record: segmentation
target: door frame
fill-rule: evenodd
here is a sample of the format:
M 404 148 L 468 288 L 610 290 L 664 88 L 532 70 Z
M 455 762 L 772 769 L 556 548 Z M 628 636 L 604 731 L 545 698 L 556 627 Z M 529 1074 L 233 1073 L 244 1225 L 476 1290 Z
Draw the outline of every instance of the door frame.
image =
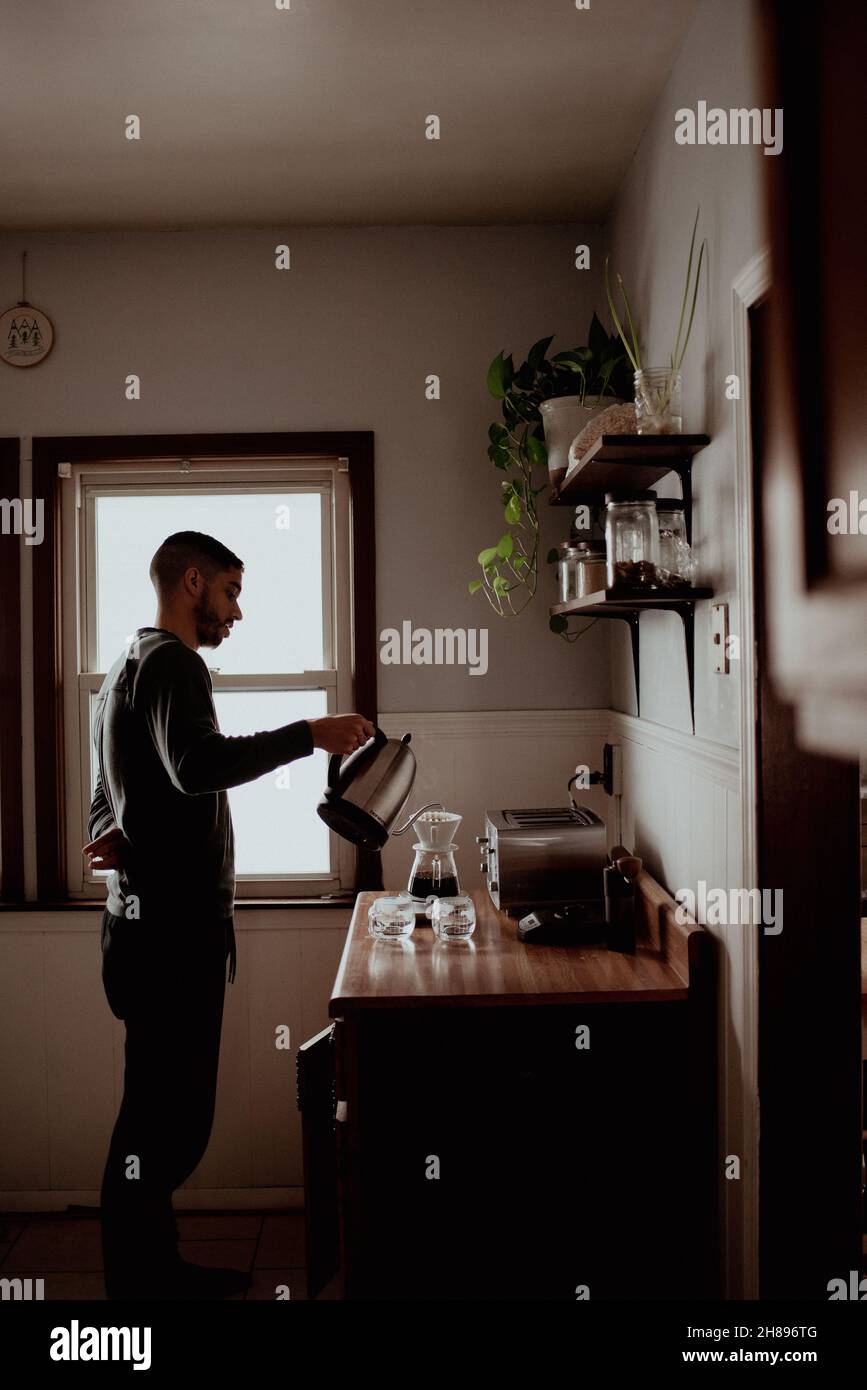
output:
M 741 882 L 747 886 L 758 885 L 757 754 L 757 671 L 755 625 L 754 525 L 750 371 L 750 309 L 768 295 L 772 284 L 770 250 L 764 248 L 743 267 L 732 283 L 733 369 L 739 383 L 740 397 L 735 410 L 736 461 L 735 476 L 735 502 L 738 534 L 737 575 L 740 634 L 740 742 Z M 735 1287 L 743 1300 L 759 1298 L 759 1147 L 760 1143 L 759 1034 L 758 926 L 740 933 L 741 975 L 744 985 L 741 1079 L 743 1087 L 742 1224 L 740 1246 L 741 1268 L 733 1268 L 731 1252 L 727 1258 L 726 1280 L 730 1297 Z

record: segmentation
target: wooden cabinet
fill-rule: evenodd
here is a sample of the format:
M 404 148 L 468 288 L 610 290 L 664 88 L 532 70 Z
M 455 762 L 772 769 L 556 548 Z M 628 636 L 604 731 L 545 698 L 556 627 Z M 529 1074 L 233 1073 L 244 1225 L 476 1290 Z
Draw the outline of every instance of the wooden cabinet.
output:
M 716 1296 L 717 1266 L 714 1015 L 709 935 L 699 927 L 676 925 L 666 896 L 643 874 L 642 927 L 635 954 L 519 944 L 514 921 L 493 909 L 485 893 L 474 893 L 479 923 L 471 943 L 438 944 L 429 926 L 419 926 L 406 944 L 374 942 L 366 932 L 370 893 L 359 895 L 332 999 L 342 1296 L 347 1299 L 567 1299 L 641 1299 Z M 321 1231 L 328 1221 L 307 1211 Z

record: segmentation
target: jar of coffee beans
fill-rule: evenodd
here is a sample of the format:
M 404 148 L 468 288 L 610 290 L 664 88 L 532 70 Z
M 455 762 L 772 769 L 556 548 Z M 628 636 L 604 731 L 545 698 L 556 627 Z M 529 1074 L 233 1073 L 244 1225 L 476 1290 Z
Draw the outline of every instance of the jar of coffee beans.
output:
M 607 588 L 611 591 L 634 593 L 657 589 L 659 585 L 658 569 L 659 539 L 655 492 L 648 490 L 631 490 L 627 492 L 609 492 L 605 494 L 606 512 L 605 527 Z

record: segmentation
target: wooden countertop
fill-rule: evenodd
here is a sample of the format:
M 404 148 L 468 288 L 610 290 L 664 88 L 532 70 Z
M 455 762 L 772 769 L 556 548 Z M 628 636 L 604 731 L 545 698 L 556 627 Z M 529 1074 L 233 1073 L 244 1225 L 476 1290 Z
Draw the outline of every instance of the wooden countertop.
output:
M 438 942 L 426 918 L 419 918 L 412 936 L 401 942 L 378 941 L 368 934 L 367 908 L 377 896 L 400 890 L 386 889 L 358 894 L 328 1011 L 333 1018 L 355 1009 L 513 1004 L 676 1001 L 690 998 L 686 943 L 690 928 L 676 928 L 667 935 L 654 927 L 639 938 L 634 955 L 611 952 L 604 947 L 569 947 L 525 944 L 517 941 L 517 920 L 497 911 L 484 890 L 471 891 L 477 914 L 476 932 L 467 943 Z M 644 906 L 657 924 L 660 897 L 670 900 L 648 875 L 640 875 Z

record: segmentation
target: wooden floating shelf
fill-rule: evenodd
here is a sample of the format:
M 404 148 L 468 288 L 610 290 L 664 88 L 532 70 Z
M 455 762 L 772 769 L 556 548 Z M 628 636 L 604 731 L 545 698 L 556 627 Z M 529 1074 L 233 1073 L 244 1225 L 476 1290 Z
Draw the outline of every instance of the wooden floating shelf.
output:
M 693 605 L 696 601 L 713 597 L 713 589 L 705 587 L 687 589 L 655 590 L 644 592 L 625 593 L 617 591 L 601 590 L 585 596 L 552 606 L 550 610 L 552 615 L 623 617 L 649 609 L 667 609 L 675 611 Z
M 552 606 L 550 612 L 552 616 L 619 619 L 629 622 L 638 715 L 640 711 L 639 625 L 641 613 L 649 611 L 672 611 L 679 614 L 683 629 L 689 688 L 689 696 L 693 733 L 695 728 L 694 717 L 694 615 L 696 601 L 713 597 L 713 590 L 706 587 L 687 589 L 625 593 L 617 591 L 600 590 L 586 596 Z
M 676 472 L 680 479 L 687 539 L 692 542 L 692 501 L 691 472 L 693 456 L 711 442 L 707 434 L 653 435 L 602 435 L 567 473 L 548 501 L 553 505 L 600 504 L 606 491 L 633 488 L 645 490 L 670 472 Z M 641 613 L 650 610 L 677 612 L 681 618 L 685 643 L 691 713 L 694 733 L 694 615 L 696 602 L 714 596 L 710 587 L 628 593 L 604 590 L 551 607 L 551 616 L 623 619 L 630 624 L 636 695 L 640 715 L 639 622 Z
M 692 457 L 711 442 L 707 434 L 682 434 L 678 435 L 603 435 L 589 448 L 576 465 L 567 472 L 560 485 L 549 498 L 550 505 L 573 505 L 581 501 L 600 500 L 605 491 L 626 487 L 647 488 L 670 472 L 677 472 L 682 482 L 688 478 Z

